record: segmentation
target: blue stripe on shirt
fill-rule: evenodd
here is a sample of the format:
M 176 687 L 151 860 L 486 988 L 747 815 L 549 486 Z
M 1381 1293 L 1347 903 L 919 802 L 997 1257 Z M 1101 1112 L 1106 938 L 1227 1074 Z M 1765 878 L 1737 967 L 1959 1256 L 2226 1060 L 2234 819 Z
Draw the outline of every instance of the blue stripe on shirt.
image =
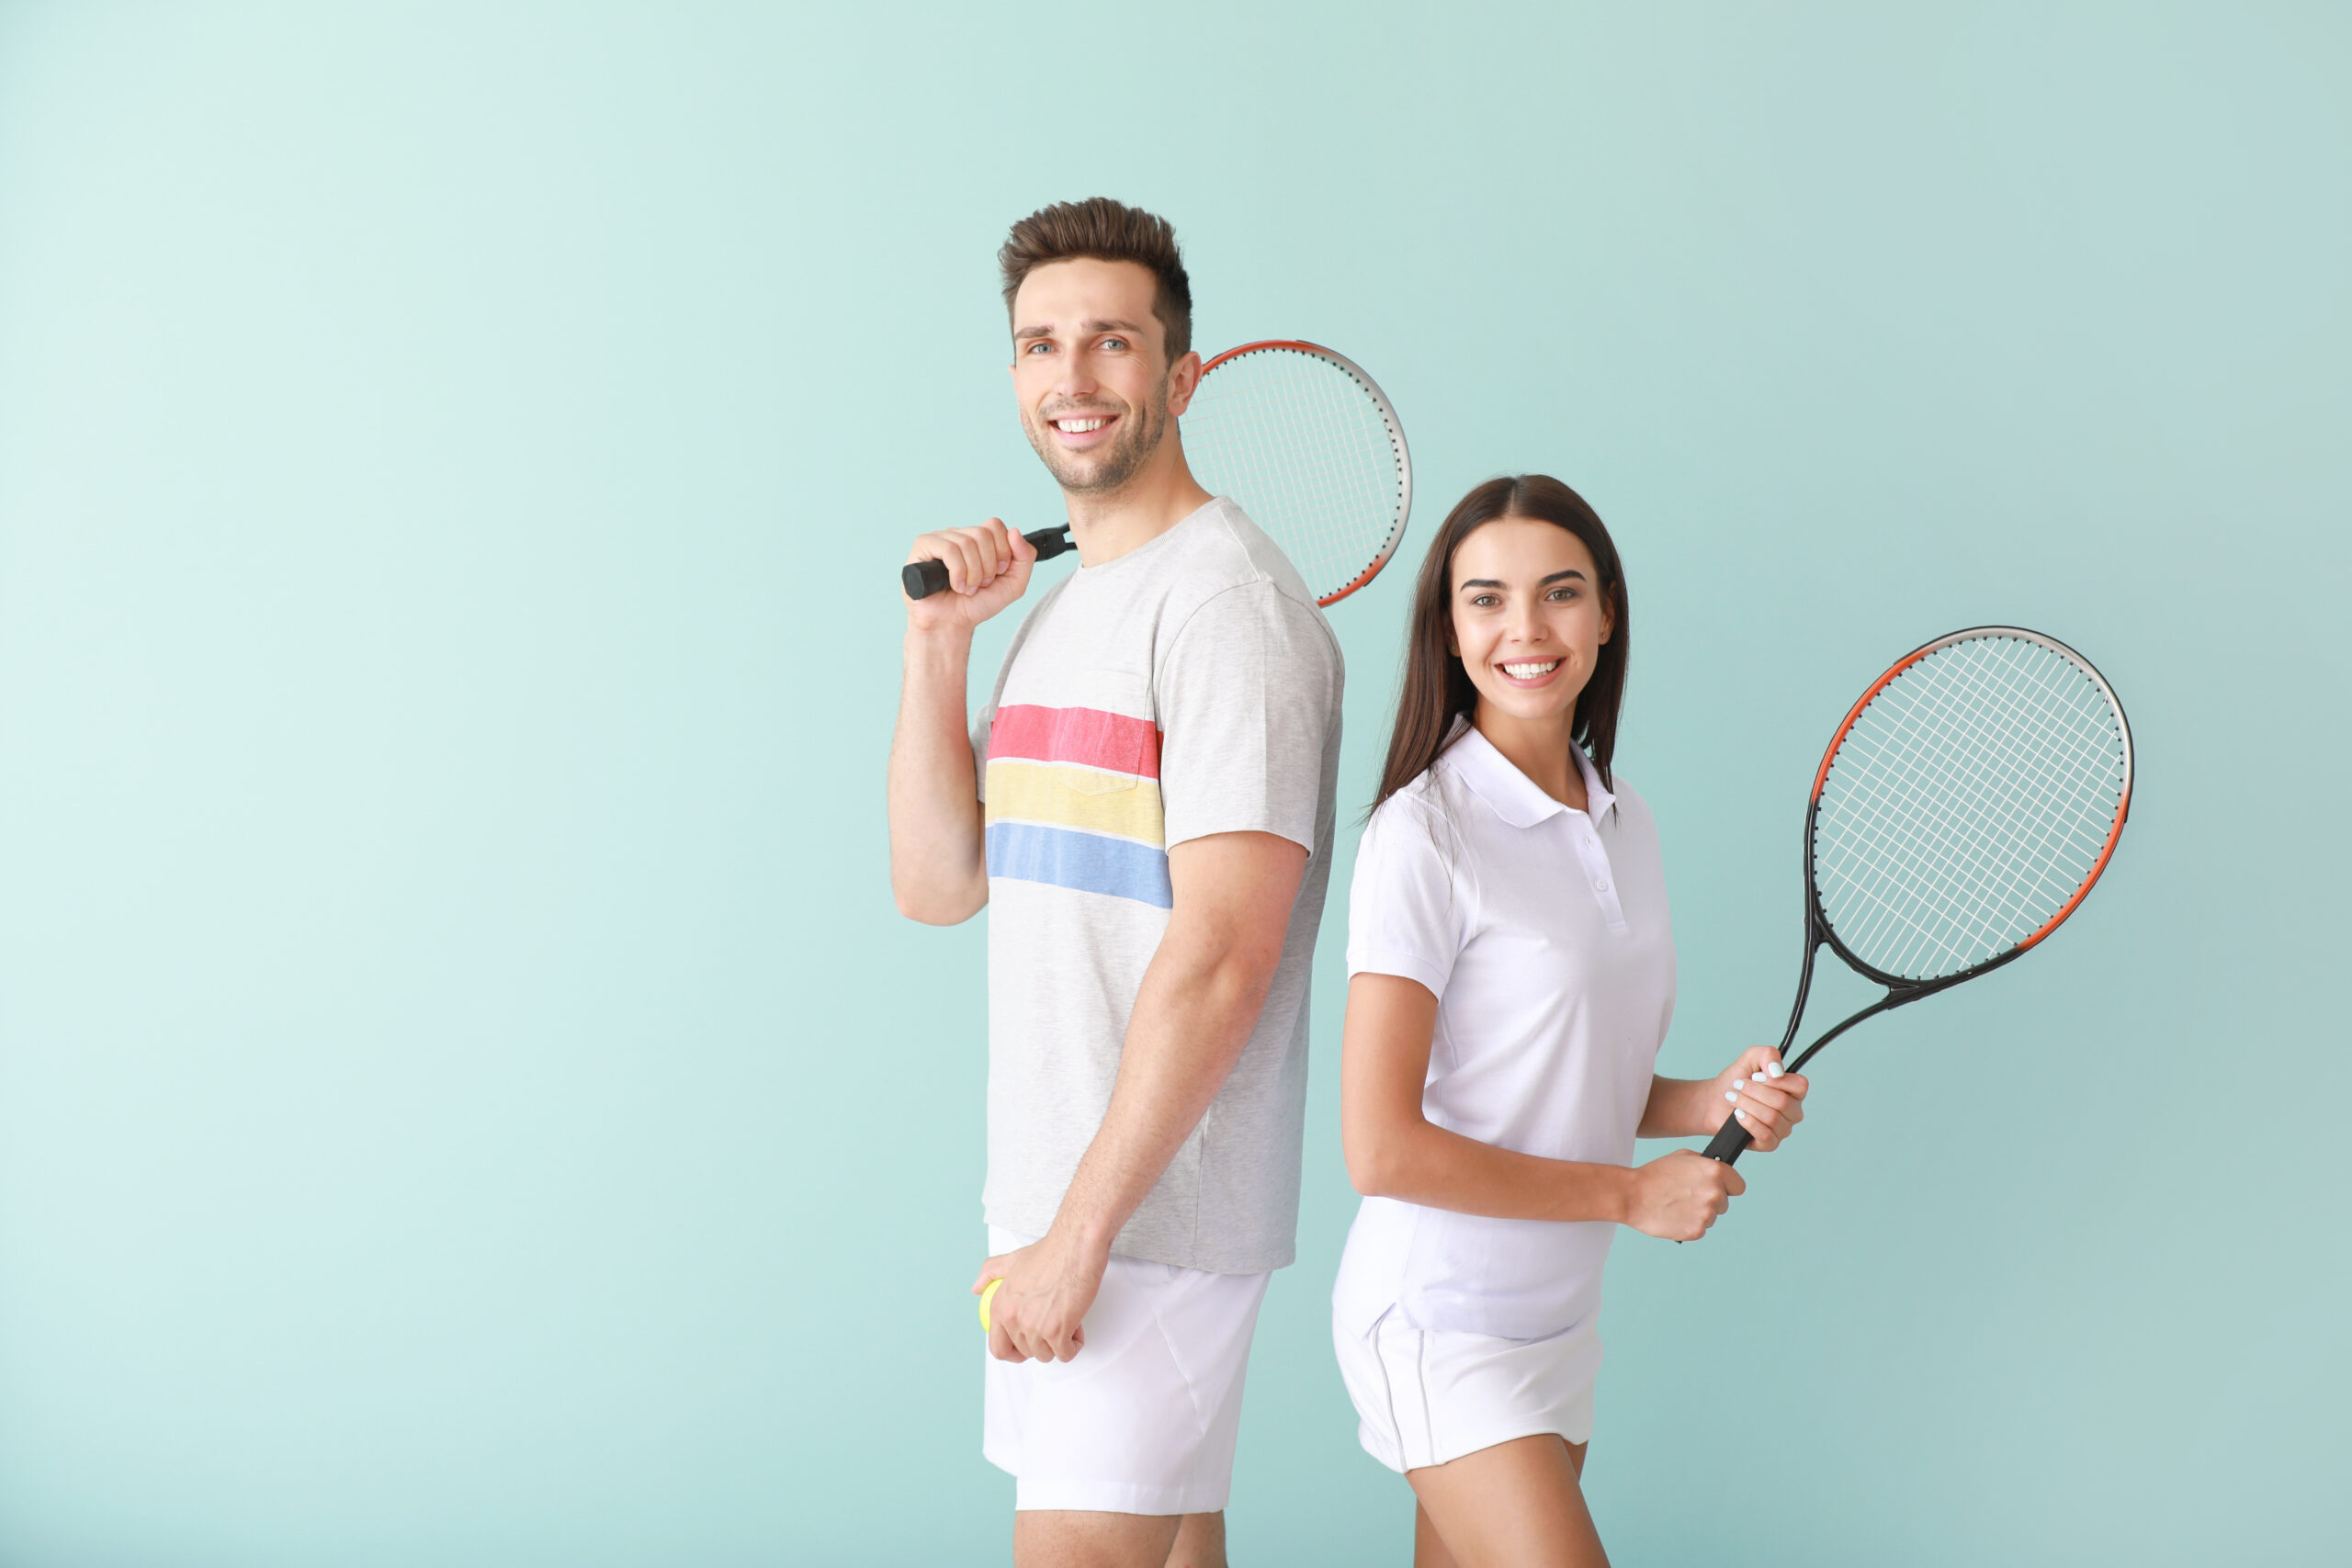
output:
M 1165 851 L 1122 839 L 1023 822 L 999 821 L 986 829 L 988 874 L 1127 898 L 1163 908 L 1172 908 L 1172 891 Z

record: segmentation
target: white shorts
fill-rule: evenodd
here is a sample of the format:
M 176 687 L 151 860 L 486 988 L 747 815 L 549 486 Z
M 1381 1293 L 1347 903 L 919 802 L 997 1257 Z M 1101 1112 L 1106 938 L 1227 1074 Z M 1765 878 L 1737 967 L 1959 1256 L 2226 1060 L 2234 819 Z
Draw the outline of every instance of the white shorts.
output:
M 1095 1301 L 1083 1320 L 1086 1343 L 1073 1360 L 1057 1363 L 1000 1361 L 985 1352 L 984 1456 L 1017 1478 L 1015 1507 L 1170 1515 L 1220 1511 L 1227 1504 L 1249 1349 L 1270 1275 L 1223 1275 L 1113 1256 Z M 990 1226 L 991 1256 L 1026 1246 L 1031 1239 Z
M 1334 1338 L 1342 1377 L 1360 1417 L 1359 1442 L 1380 1463 L 1398 1472 L 1437 1464 L 1518 1438 L 1551 1432 L 1576 1445 L 1590 1440 L 1594 1386 L 1602 1351 L 1592 1317 L 1564 1332 L 1534 1340 L 1512 1340 L 1467 1332 L 1416 1330 L 1394 1306 L 1364 1334 L 1351 1333 L 1335 1319 Z

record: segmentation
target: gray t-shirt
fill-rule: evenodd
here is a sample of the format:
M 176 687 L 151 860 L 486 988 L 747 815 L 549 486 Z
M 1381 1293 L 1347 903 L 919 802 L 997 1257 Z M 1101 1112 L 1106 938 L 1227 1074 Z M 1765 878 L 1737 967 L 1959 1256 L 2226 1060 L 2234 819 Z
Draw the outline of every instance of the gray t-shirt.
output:
M 1218 832 L 1266 831 L 1310 851 L 1272 986 L 1254 1033 L 1215 1101 L 1117 1238 L 1113 1250 L 1129 1258 L 1223 1273 L 1255 1273 L 1289 1264 L 1295 1254 L 1307 1050 L 1309 967 L 1330 869 L 1343 670 L 1337 641 L 1296 570 L 1232 501 L 1218 497 L 1151 542 L 1101 566 L 1083 568 L 1045 595 L 1017 631 L 973 738 L 986 809 L 989 902 L 989 1160 L 984 1201 L 988 1223 L 1034 1236 L 1046 1231 L 1108 1107 L 1138 987 L 1170 919 L 1168 847 Z

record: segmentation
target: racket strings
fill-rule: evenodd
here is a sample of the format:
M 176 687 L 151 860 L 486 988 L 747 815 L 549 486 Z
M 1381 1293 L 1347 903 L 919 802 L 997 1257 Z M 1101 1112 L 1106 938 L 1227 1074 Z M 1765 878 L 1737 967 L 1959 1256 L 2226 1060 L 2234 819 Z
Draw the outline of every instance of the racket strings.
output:
M 2032 897 L 2035 878 L 2061 869 L 2060 886 L 2043 893 L 2070 891 L 2088 864 L 2063 852 L 2066 827 L 2087 825 L 2079 808 L 2071 823 L 2018 790 L 2017 780 L 1988 771 L 1975 753 L 1963 753 L 1964 766 L 1942 757 L 1921 776 L 1932 798 L 1942 802 L 1930 833 L 1890 815 L 1882 794 L 1865 789 L 1868 829 L 1892 836 L 1894 849 L 1918 861 L 1906 888 L 1910 900 L 1895 901 L 1866 884 L 1860 887 L 1870 918 L 1848 921 L 1839 932 L 1873 948 L 1883 947 L 1894 927 L 1916 947 L 1929 946 L 1942 964 L 1921 964 L 1918 953 L 1883 954 L 1889 965 L 1915 969 L 1962 966 L 1985 955 L 1954 941 L 1954 928 L 2009 924 L 2044 913 Z M 1886 742 L 1897 759 L 1917 771 L 1927 760 L 1919 743 L 1923 727 L 1949 731 L 1962 703 L 1973 700 L 2008 726 L 1996 743 L 2014 748 L 2021 739 L 2072 752 L 2079 768 L 2082 751 L 1987 687 L 1981 678 L 1947 691 L 1922 690 L 1906 724 L 1880 721 L 1887 735 L 1864 735 L 1857 757 L 1873 738 Z M 2060 848 L 2059 856 L 2030 851 L 2017 862 L 2025 877 L 2010 877 L 2008 886 L 1991 881 L 1981 860 L 1960 857 L 1953 846 L 1987 830 L 1998 814 L 2037 811 L 2041 849 Z M 1936 921 L 1921 908 L 1920 896 L 1939 892 L 1945 899 Z M 1901 699 L 1888 705 L 1887 716 L 1901 717 L 1905 705 Z
M 1848 949 L 1882 973 L 1914 979 L 1933 978 L 1975 966 L 2031 935 L 2063 909 L 2095 871 L 2120 806 L 2126 754 L 2120 720 L 2102 688 L 2069 657 L 2025 637 L 1987 636 L 1957 642 L 1910 665 L 1880 692 L 1850 728 L 1832 762 L 1815 820 L 1815 875 L 1826 917 Z
M 1188 463 L 1205 488 L 1232 497 L 1284 552 L 1319 599 L 1328 599 L 1352 582 L 1385 555 L 1402 525 L 1404 460 L 1400 443 L 1379 401 L 1343 367 L 1317 355 L 1286 348 L 1240 354 L 1204 377 L 1182 423 Z
M 1904 736 L 1898 748 L 1913 767 L 1932 770 L 1941 763 L 1941 775 L 1928 782 L 1942 788 L 1962 826 L 1979 832 L 1990 829 L 1995 813 L 2005 810 L 2035 810 L 2036 803 L 2018 793 L 2011 781 L 1991 777 L 1981 764 L 1981 752 L 1962 753 L 1968 765 L 1954 773 L 1948 759 L 1931 758 L 1918 749 L 1915 737 Z M 1927 840 L 1914 826 L 1893 821 L 1882 814 L 1874 825 L 1903 839 L 1902 849 L 1929 857 L 1979 897 L 1980 916 L 1984 899 L 1998 899 L 1998 891 L 1989 889 L 1979 869 L 1956 863 L 1948 840 Z M 1999 716 L 2026 725 L 2037 741 L 2065 746 L 2069 738 L 2057 736 L 1998 693 L 1986 690 L 1979 681 L 1968 694 L 1989 705 Z M 1957 720 L 1952 693 L 1924 693 L 1933 717 L 1947 724 Z M 2030 852 L 2026 863 L 2029 870 L 2051 870 L 2049 857 L 2039 860 Z M 2063 839 L 2053 841 L 2045 836 L 2042 843 L 2053 849 L 2063 848 Z M 2078 877 L 2089 870 L 2087 863 L 2072 868 Z M 2007 904 L 1998 913 L 2017 914 L 2016 907 Z M 2065 693 L 2048 694 L 2063 700 Z
M 2073 818 L 2050 810 L 2053 800 L 2037 800 L 2018 788 L 2018 781 L 1985 768 L 1984 750 L 1930 757 L 1919 745 L 1923 727 L 1948 734 L 1975 702 L 2005 730 L 1993 736 L 1995 747 L 2017 748 L 2020 740 L 2052 750 L 2080 770 L 2090 761 L 2075 738 L 2060 734 L 1977 675 L 1940 691 L 1928 686 L 1915 694 L 1908 725 L 1895 723 L 1881 737 L 1900 761 L 1915 769 L 1941 810 L 1912 822 L 1890 812 L 1883 792 L 1867 790 L 1866 829 L 1887 835 L 1896 854 L 1913 857 L 1906 900 L 1893 899 L 1865 882 L 1854 889 L 1870 907 L 1865 919 L 1841 926 L 1840 934 L 1872 948 L 1885 948 L 1891 936 L 1906 937 L 1909 949 L 1885 953 L 1887 967 L 1930 971 L 1967 966 L 1990 953 L 1979 949 L 1988 930 L 2021 936 L 2040 923 L 2087 874 L 2092 862 L 2066 852 L 2069 829 L 2093 826 L 2078 788 Z M 2026 847 L 2005 881 L 1996 879 L 1986 860 L 1962 852 L 1972 836 L 2015 829 L 2002 818 L 2026 814 Z M 2037 695 L 2064 701 L 2065 694 L 2043 682 Z M 1899 698 L 1888 710 L 1896 715 L 1905 705 Z M 1940 906 L 1921 901 L 1940 895 Z

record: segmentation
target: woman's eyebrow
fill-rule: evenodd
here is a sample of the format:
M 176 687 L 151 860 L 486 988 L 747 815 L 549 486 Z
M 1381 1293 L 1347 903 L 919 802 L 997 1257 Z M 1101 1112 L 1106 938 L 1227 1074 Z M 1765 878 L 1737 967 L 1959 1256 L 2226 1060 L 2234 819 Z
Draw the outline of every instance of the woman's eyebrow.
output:
M 1579 569 L 1566 569 L 1548 575 L 1539 581 L 1539 587 L 1570 578 L 1583 580 L 1587 577 Z M 1502 589 L 1509 585 L 1498 580 L 1465 580 L 1461 582 L 1457 591 L 1477 588 L 1486 589 Z

